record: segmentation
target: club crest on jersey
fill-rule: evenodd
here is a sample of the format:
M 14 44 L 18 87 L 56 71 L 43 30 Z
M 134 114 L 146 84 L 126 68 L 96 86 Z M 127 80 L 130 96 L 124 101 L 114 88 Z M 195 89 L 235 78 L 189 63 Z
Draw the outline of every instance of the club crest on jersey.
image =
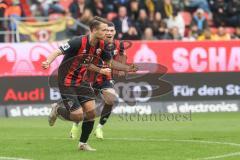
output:
M 116 51 L 115 49 L 113 53 L 114 55 L 115 57 L 118 53 L 117 49 Z
M 72 102 L 71 100 L 67 102 L 70 108 L 73 107 L 73 103 L 74 105 L 73 100 Z
M 89 56 L 87 56 L 84 61 L 84 64 L 91 63 L 93 61 L 93 57 Z
M 82 52 L 84 54 L 87 52 L 85 48 Z
M 102 51 L 99 47 L 96 51 L 96 54 L 99 55 L 100 55 Z

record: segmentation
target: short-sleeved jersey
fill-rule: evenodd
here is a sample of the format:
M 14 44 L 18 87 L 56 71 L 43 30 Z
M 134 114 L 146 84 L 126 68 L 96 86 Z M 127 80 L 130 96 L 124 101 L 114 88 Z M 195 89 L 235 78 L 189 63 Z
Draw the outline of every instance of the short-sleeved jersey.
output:
M 118 40 L 113 40 L 115 41 L 111 44 L 108 43 L 107 46 L 108 46 L 108 50 L 110 50 L 110 52 L 109 52 L 111 56 L 111 58 L 117 61 L 119 61 L 119 57 L 122 56 L 124 56 L 124 46 L 123 42 Z M 107 76 L 100 74 L 99 73 L 96 79 L 96 83 L 99 85 L 101 85 L 104 81 L 108 80 L 112 80 L 112 77 L 114 76 Z M 104 62 L 103 68 L 109 68 L 109 66 L 105 63 Z
M 64 55 L 64 57 L 60 66 L 58 70 L 58 81 L 65 86 L 79 86 L 83 80 L 89 82 L 94 82 L 94 78 L 96 73 L 94 72 L 87 71 L 87 64 L 92 63 L 96 65 L 103 63 L 102 61 L 107 61 L 111 59 L 111 54 L 105 50 L 105 45 L 104 41 L 99 41 L 95 46 L 91 46 L 90 43 L 89 36 L 80 36 L 70 40 L 59 48 L 62 52 Z

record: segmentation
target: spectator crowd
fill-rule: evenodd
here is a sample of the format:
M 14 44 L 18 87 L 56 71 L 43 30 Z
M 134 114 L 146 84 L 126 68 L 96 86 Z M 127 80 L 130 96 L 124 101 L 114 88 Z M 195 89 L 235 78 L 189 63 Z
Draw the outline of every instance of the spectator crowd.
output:
M 95 16 L 99 16 L 104 17 L 111 21 L 115 24 L 117 32 L 116 38 L 120 39 L 129 40 L 188 40 L 192 41 L 197 40 L 221 40 L 240 39 L 240 0 L 72 0 L 69 5 L 65 6 L 60 3 L 60 0 L 28 0 L 28 2 L 32 15 L 36 17 L 47 17 L 53 14 L 60 14 L 70 16 L 82 23 L 88 25 L 89 21 Z M 25 10 L 19 0 L 13 0 L 10 2 L 6 0 L 0 0 L 0 17 L 22 17 L 26 16 Z M 6 30 L 6 26 L 3 25 L 3 21 L 0 21 L 0 31 Z M 74 32 L 76 34 L 80 34 L 78 27 Z M 0 36 L 0 42 L 4 41 Z

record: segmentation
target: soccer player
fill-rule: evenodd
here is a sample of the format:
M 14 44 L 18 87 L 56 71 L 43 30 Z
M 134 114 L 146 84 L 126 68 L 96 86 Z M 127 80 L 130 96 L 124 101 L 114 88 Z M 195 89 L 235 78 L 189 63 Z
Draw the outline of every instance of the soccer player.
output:
M 95 137 L 99 139 L 103 139 L 103 129 L 102 131 L 103 126 L 107 121 L 111 113 L 113 106 L 116 105 L 117 99 L 117 94 L 114 89 L 114 82 L 112 78 L 112 75 L 107 75 L 99 74 L 96 79 L 96 81 L 93 86 L 94 89 L 101 92 L 104 102 L 105 103 L 102 111 L 99 123 L 95 131 Z M 105 40 L 107 44 L 108 50 L 111 50 L 110 54 L 112 54 L 111 57 L 116 60 L 124 64 L 126 63 L 126 56 L 124 52 L 124 46 L 122 42 L 123 41 L 114 40 L 114 37 L 116 33 L 115 27 L 113 23 L 108 23 L 108 26 L 107 31 L 105 36 Z M 78 123 L 74 123 L 70 132 L 70 136 L 71 138 L 76 139 L 79 133 Z M 122 71 L 121 71 L 117 73 L 121 76 L 122 76 L 126 73 Z M 109 68 L 109 67 L 106 63 L 104 67 Z
M 126 71 L 134 71 L 137 69 L 131 66 L 122 65 L 111 60 L 110 54 L 106 52 L 104 42 L 100 40 L 103 39 L 105 35 L 107 24 L 99 21 L 98 18 L 94 18 L 90 24 L 90 34 L 86 36 L 81 36 L 76 38 L 69 41 L 47 57 L 47 60 L 42 63 L 42 67 L 45 69 L 49 67 L 49 66 L 58 56 L 63 54 L 64 56 L 63 60 L 58 70 L 58 82 L 59 88 L 63 103 L 56 103 L 52 106 L 52 110 L 49 116 L 49 125 L 53 126 L 57 118 L 60 117 L 66 120 L 73 121 L 77 123 L 83 120 L 82 128 L 82 132 L 80 137 L 80 141 L 78 147 L 80 150 L 91 151 L 96 151 L 86 143 L 92 131 L 94 123 L 95 114 L 95 95 L 90 83 L 95 81 L 92 79 L 96 77 L 94 72 L 90 72 L 87 70 L 92 70 L 100 73 L 105 75 L 109 75 L 111 69 L 107 68 L 98 68 L 90 63 L 97 65 L 101 62 L 101 59 L 110 63 L 113 68 L 119 68 Z M 100 58 L 93 58 L 93 56 L 98 57 Z M 82 116 L 84 112 L 85 116 Z
M 107 75 L 99 74 L 96 82 L 93 87 L 96 88 L 101 91 L 101 93 L 103 97 L 105 103 L 102 111 L 98 126 L 96 127 L 95 134 L 96 138 L 103 139 L 103 131 L 102 129 L 104 125 L 107 121 L 110 116 L 111 113 L 114 105 L 117 105 L 117 99 L 118 97 L 114 87 L 113 73 L 111 76 Z M 123 42 L 118 40 L 114 40 L 114 39 L 116 32 L 115 27 L 113 23 L 109 23 L 105 37 L 105 41 L 107 42 L 109 49 L 113 52 L 109 52 L 114 60 L 118 61 L 123 64 L 127 63 L 126 62 L 126 56 L 124 50 L 124 46 Z M 120 71 L 115 73 L 119 75 L 117 76 L 124 76 L 126 72 Z M 110 67 L 107 64 L 106 67 Z
M 81 36 L 76 38 L 69 41 L 47 57 L 47 60 L 42 63 L 42 67 L 46 69 L 58 56 L 63 54 L 64 56 L 63 60 L 58 70 L 58 82 L 59 88 L 64 105 L 59 104 L 54 104 L 51 112 L 49 118 L 49 125 L 53 126 L 59 114 L 63 119 L 76 122 L 80 122 L 84 119 L 82 126 L 82 133 L 80 139 L 79 146 L 78 146 L 80 150 L 95 151 L 95 150 L 87 144 L 87 141 L 91 132 L 93 128 L 95 115 L 95 97 L 94 92 L 89 82 L 91 75 L 85 76 L 86 72 L 86 66 L 83 65 L 85 60 L 89 58 L 88 55 L 95 55 L 99 56 L 104 60 L 108 60 L 108 54 L 104 52 L 99 52 L 98 48 L 99 49 L 104 50 L 104 44 L 102 44 L 100 40 L 104 38 L 106 31 L 107 25 L 95 19 L 93 19 L 90 24 L 90 28 L 91 32 L 88 36 Z M 108 74 L 109 70 L 104 69 L 100 69 L 100 73 L 104 74 Z M 80 57 L 85 53 L 86 57 Z M 87 114 L 84 118 L 83 113 Z

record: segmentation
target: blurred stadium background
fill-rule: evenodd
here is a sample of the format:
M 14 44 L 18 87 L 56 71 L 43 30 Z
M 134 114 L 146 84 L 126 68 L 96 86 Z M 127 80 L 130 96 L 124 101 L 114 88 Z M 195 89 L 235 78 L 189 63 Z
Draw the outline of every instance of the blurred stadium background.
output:
M 0 0 L 0 137 L 0 159 L 86 159 L 90 160 L 101 159 L 139 159 L 160 160 L 204 160 L 217 159 L 240 160 L 240 126 L 239 119 L 240 103 L 239 99 L 240 93 L 240 40 L 240 0 L 234 0 Z M 71 124 L 59 121 L 54 129 L 47 126 L 46 116 L 50 113 L 49 104 L 59 100 L 60 96 L 54 89 L 48 87 L 48 77 L 61 62 L 61 58 L 54 62 L 49 70 L 41 70 L 41 62 L 56 48 L 71 37 L 88 33 L 88 23 L 95 15 L 107 18 L 115 24 L 117 31 L 116 39 L 126 40 L 133 45 L 126 50 L 129 63 L 157 63 L 167 67 L 168 71 L 162 78 L 173 85 L 172 91 L 158 98 L 152 98 L 145 95 L 139 95 L 137 105 L 133 106 L 122 104 L 113 111 L 116 115 L 111 118 L 104 129 L 106 140 L 98 141 L 92 137 L 90 141 L 99 151 L 95 153 L 78 153 L 74 147 L 77 141 L 72 141 L 67 137 Z M 152 121 L 145 116 L 160 112 L 171 118 Z M 191 117 L 180 122 L 170 116 L 180 114 Z M 149 88 L 147 81 L 144 86 L 135 85 L 139 90 Z M 135 115 L 132 120 L 122 115 L 126 114 Z M 138 114 L 143 115 L 140 119 L 136 118 Z M 151 90 L 148 90 L 148 95 L 151 95 Z

